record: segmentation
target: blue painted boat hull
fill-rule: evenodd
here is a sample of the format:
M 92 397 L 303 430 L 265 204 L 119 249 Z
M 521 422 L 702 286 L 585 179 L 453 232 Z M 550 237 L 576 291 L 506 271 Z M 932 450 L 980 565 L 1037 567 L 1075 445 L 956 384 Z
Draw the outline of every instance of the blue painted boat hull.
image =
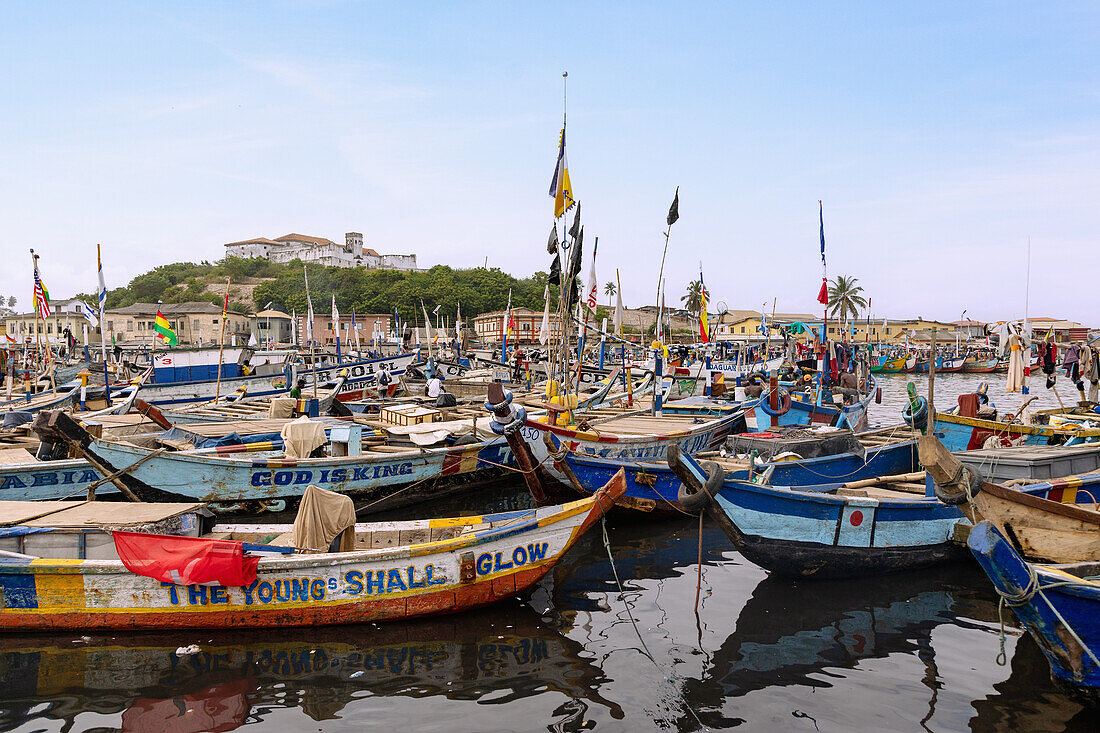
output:
M 744 482 L 727 482 L 707 508 L 738 550 L 749 560 L 775 574 L 794 577 L 837 578 L 909 570 L 959 559 L 966 554 L 952 540 L 956 525 L 969 523 L 956 508 L 943 505 L 933 498 L 887 499 L 842 496 L 759 486 Z
M 811 485 L 818 491 L 833 489 L 845 482 L 910 472 L 918 469 L 915 441 L 906 441 L 901 443 L 874 448 L 867 451 L 866 459 L 850 453 L 796 461 L 780 461 L 768 464 L 757 472 L 771 468 L 770 485 L 774 487 L 795 487 Z M 681 512 L 682 508 L 677 500 L 680 481 L 667 465 L 604 459 L 570 453 L 565 459 L 588 496 L 603 486 L 620 468 L 626 468 L 627 490 L 617 502 L 619 506 L 650 512 Z M 727 473 L 727 482 L 732 486 L 750 477 L 747 471 Z
M 1050 665 L 1052 678 L 1072 691 L 1095 701 L 1100 700 L 1100 664 L 1095 657 L 1100 654 L 1100 584 L 1072 578 L 1068 573 L 1051 571 L 1051 566 L 1030 564 L 1023 560 L 1005 537 L 990 522 L 981 522 L 970 533 L 967 545 L 995 587 L 1035 639 Z M 1097 564 L 1090 564 L 1090 572 L 1095 573 Z

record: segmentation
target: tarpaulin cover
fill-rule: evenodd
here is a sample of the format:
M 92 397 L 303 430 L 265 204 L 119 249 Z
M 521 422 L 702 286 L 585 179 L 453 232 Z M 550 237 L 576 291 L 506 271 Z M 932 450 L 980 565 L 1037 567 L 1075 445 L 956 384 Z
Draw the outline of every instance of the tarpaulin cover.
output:
M 8 538 L 53 531 L 53 528 L 36 528 L 15 526 L 17 527 L 0 527 L 0 539 Z
M 247 586 L 255 580 L 259 558 L 245 557 L 243 543 L 234 541 L 127 532 L 113 532 L 116 551 L 123 564 L 133 573 L 179 585 L 204 584 L 218 584 L 226 586 Z

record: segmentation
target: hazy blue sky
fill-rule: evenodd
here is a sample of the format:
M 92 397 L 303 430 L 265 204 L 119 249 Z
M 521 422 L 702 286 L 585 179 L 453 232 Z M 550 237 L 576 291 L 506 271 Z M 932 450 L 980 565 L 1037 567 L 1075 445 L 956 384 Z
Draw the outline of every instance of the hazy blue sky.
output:
M 549 268 L 544 246 L 553 212 L 547 193 L 562 114 L 561 71 L 569 70 L 569 160 L 589 242 L 598 235 L 601 282 L 620 268 L 628 307 L 653 301 L 667 208 L 677 184 L 681 189 L 681 221 L 674 226 L 666 271 L 670 292 L 680 295 L 702 263 L 713 297 L 733 307 L 757 308 L 777 297 L 781 312 L 814 309 L 818 285 L 817 200 L 824 199 L 830 273 L 858 276 L 879 315 L 993 319 L 1022 315 L 1027 236 L 1033 239 L 1031 313 L 1100 323 L 1097 244 L 1100 225 L 1100 5 L 1093 3 L 561 3 L 365 3 L 347 2 L 85 3 L 5 3 L 1 32 L 0 209 L 4 235 L 0 291 L 30 306 L 29 246 L 42 252 L 44 277 L 55 297 L 94 288 L 95 242 L 103 243 L 108 285 L 114 288 L 157 263 L 220 258 L 228 241 L 298 232 L 334 238 L 356 229 L 379 252 L 416 252 L 421 266 L 490 264 L 519 275 Z

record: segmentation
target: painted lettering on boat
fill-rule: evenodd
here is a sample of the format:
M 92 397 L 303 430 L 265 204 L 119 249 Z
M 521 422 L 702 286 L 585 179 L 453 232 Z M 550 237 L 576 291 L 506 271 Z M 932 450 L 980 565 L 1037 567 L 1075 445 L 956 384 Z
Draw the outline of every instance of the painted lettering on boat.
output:
M 27 479 L 32 487 L 94 482 L 100 477 L 93 469 L 79 469 L 81 470 L 39 472 L 24 474 L 22 478 L 17 475 L 9 475 L 0 480 L 0 490 L 28 487 Z
M 448 583 L 450 579 L 435 564 L 429 563 L 420 568 L 414 565 L 375 570 L 348 570 L 340 577 L 288 577 L 269 579 L 258 579 L 248 586 L 233 588 L 222 586 L 191 585 L 181 586 L 165 582 L 159 584 L 166 589 L 170 605 L 179 607 L 230 604 L 250 606 L 277 603 L 308 603 L 325 601 L 333 597 L 348 598 L 391 594 L 423 589 Z M 548 552 L 548 542 L 517 545 L 510 551 L 483 552 L 476 561 L 478 575 L 486 575 L 514 569 L 545 560 Z
M 409 475 L 413 474 L 413 462 L 407 462 L 399 464 L 388 464 L 360 467 L 324 469 L 318 471 L 297 469 L 253 471 L 250 484 L 255 487 L 276 486 L 283 487 L 293 485 L 323 484 L 342 483 L 348 481 L 355 482 Z

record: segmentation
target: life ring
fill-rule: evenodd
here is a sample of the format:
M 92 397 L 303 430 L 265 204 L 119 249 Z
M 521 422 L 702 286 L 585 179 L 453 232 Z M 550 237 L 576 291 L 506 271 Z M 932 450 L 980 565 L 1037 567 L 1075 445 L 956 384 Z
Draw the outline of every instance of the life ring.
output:
M 678 490 L 677 499 L 684 511 L 695 514 L 703 511 L 721 488 L 724 480 L 724 470 L 716 463 L 708 461 L 699 464 L 707 473 L 707 480 L 702 487 L 689 487 L 682 482 Z
M 928 413 L 928 406 L 927 399 L 923 397 L 917 397 L 917 406 L 915 410 L 911 401 L 903 411 L 902 417 L 905 423 L 914 429 L 923 430 L 927 427 Z
M 959 478 L 966 478 L 968 490 L 952 492 L 938 484 L 934 484 L 934 491 L 938 500 L 949 506 L 957 506 L 965 503 L 981 492 L 985 478 L 977 471 L 960 465 L 960 471 L 953 483 L 957 483 Z
M 760 405 L 761 408 L 767 415 L 776 417 L 784 415 L 790 411 L 792 400 L 788 391 L 780 387 L 777 394 L 777 409 L 773 410 L 770 405 L 769 393 L 762 395 Z

